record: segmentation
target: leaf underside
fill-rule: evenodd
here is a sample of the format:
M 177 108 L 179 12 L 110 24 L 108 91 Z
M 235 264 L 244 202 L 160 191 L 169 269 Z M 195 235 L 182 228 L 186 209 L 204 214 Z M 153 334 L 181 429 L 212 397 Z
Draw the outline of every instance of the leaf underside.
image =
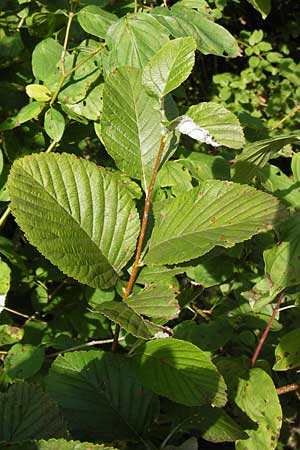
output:
M 66 274 L 91 287 L 108 288 L 115 284 L 122 269 L 133 254 L 139 228 L 139 219 L 133 202 L 126 188 L 118 181 L 117 177 L 92 163 L 68 154 L 40 154 L 26 157 L 14 162 L 9 179 L 9 185 L 12 211 L 30 243 L 36 246 L 41 253 Z

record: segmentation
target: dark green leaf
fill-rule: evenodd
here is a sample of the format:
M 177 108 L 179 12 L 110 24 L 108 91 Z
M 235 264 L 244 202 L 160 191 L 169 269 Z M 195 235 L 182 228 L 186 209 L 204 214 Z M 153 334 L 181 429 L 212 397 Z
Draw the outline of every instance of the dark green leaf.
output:
M 73 435 L 84 439 L 111 440 L 131 438 L 138 440 L 140 435 L 145 433 L 152 422 L 158 408 L 158 400 L 152 393 L 144 389 L 130 369 L 127 359 L 121 355 L 92 350 L 88 352 L 74 352 L 58 357 L 51 367 L 47 383 L 48 389 L 52 397 L 58 401 L 68 422 Z
M 77 16 L 79 22 L 81 26 L 86 32 L 104 39 L 109 28 L 114 22 L 118 20 L 117 16 L 106 11 L 99 7 L 95 5 L 88 5 L 80 10 Z
M 20 379 L 24 379 L 29 378 L 36 374 L 40 369 L 44 361 L 45 354 L 43 347 L 35 346 L 28 344 L 23 345 L 18 343 L 12 346 L 7 355 L 4 362 L 4 367 L 7 373 L 11 380 Z

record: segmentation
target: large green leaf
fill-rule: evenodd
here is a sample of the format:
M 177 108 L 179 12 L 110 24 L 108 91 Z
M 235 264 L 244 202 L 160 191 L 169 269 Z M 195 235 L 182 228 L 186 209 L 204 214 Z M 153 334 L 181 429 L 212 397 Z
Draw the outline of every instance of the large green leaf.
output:
M 271 295 L 288 287 L 300 284 L 300 215 L 295 214 L 291 219 L 282 224 L 279 228 L 279 242 L 268 249 L 264 251 L 265 271 L 268 275 L 268 279 L 270 280 L 270 293 Z
M 163 284 L 151 284 L 144 289 L 132 295 L 128 298 L 126 303 L 137 313 L 145 315 L 149 317 L 158 318 L 164 318 L 170 320 L 178 316 L 179 312 L 179 305 L 175 297 L 175 290 Z
M 144 385 L 158 394 L 166 397 L 173 401 L 189 406 L 195 406 L 205 404 L 212 404 L 215 406 L 223 406 L 226 402 L 226 386 L 223 379 L 212 362 L 208 353 L 203 351 L 196 347 L 191 343 L 171 338 L 166 338 L 147 342 L 135 352 L 132 359 L 132 363 L 141 381 Z
M 168 41 L 168 34 L 164 28 L 149 14 L 142 12 L 136 14 L 128 14 L 112 24 L 107 33 L 106 38 L 107 45 L 110 51 L 111 64 L 111 68 L 115 67 L 128 66 L 139 68 L 143 67 L 153 55 L 157 53 L 162 46 Z
M 69 441 L 62 439 L 52 439 L 48 440 L 43 440 L 11 444 L 5 443 L 1 443 L 2 450 L 118 450 L 117 448 L 100 444 L 96 444 L 88 442 L 73 441 Z
M 287 214 L 285 209 L 276 198 L 250 187 L 224 181 L 214 180 L 207 180 L 197 187 L 175 198 L 154 204 L 155 223 L 149 245 L 149 251 L 144 260 L 149 264 L 155 264 L 159 265 L 183 262 L 201 256 L 217 245 L 224 247 L 232 247 L 236 242 L 241 242 L 262 231 L 271 229 L 273 225 L 286 218 Z
M 244 136 L 242 128 L 238 119 L 235 115 L 221 105 L 213 102 L 204 102 L 190 107 L 186 114 L 186 116 L 191 118 L 195 123 L 195 124 L 208 131 L 210 135 L 219 145 L 223 145 L 231 148 L 238 149 L 242 147 L 244 142 Z
M 163 331 L 161 327 L 159 327 L 152 323 L 145 320 L 129 306 L 123 302 L 110 301 L 102 303 L 96 310 L 114 322 L 118 324 L 129 333 L 136 337 L 143 339 L 149 339 L 153 338 L 156 333 Z
M 88 5 L 80 10 L 77 16 L 77 18 L 81 26 L 86 32 L 96 36 L 104 39 L 109 28 L 114 22 L 118 20 L 117 16 L 106 11 L 98 6 L 94 5 Z
M 276 362 L 274 366 L 273 365 L 273 370 L 282 371 L 289 370 L 300 366 L 300 353 L 299 349 L 300 337 L 300 327 L 289 332 L 283 336 L 278 344 L 275 349 L 275 356 Z
M 103 95 L 103 111 L 101 125 L 101 135 L 107 150 L 114 160 L 119 168 L 134 178 L 141 179 L 146 188 L 152 173 L 159 147 L 160 135 L 160 114 L 157 107 L 157 101 L 146 93 L 146 91 L 141 82 L 141 70 L 129 67 L 125 67 L 119 69 L 112 73 L 105 84 Z
M 52 437 L 67 437 L 67 432 L 63 421 L 56 404 L 38 386 L 25 383 L 15 383 L 10 388 L 8 393 L 0 393 L 0 441 L 21 441 L 29 439 L 48 439 Z
M 236 446 L 236 450 L 268 450 L 276 448 L 282 422 L 282 412 L 280 404 L 272 378 L 260 368 L 255 368 L 250 371 L 249 375 L 249 379 L 240 379 L 235 400 L 238 406 L 258 425 L 257 429 L 245 430 L 249 436 L 248 440 L 237 441 Z
M 220 56 L 227 55 L 231 57 L 235 57 L 239 55 L 240 51 L 236 41 L 234 38 L 226 29 L 207 18 L 207 16 L 200 12 L 186 7 L 174 7 L 170 10 L 164 8 L 158 7 L 153 9 L 151 13 L 157 20 L 163 26 L 176 38 L 188 36 L 192 36 L 196 41 L 198 50 L 205 54 L 214 54 Z
M 26 157 L 15 161 L 9 179 L 9 186 L 11 198 L 11 207 L 18 223 L 25 233 L 29 241 L 38 248 L 40 252 L 69 276 L 93 287 L 108 288 L 115 283 L 122 269 L 133 254 L 139 229 L 139 220 L 134 204 L 127 190 L 115 175 L 108 173 L 94 164 L 83 159 L 79 159 L 72 155 L 62 154 L 40 154 Z
M 161 98 L 168 94 L 182 84 L 187 79 L 191 72 L 195 61 L 195 53 L 196 45 L 195 40 L 191 37 L 179 38 L 166 43 L 160 50 L 148 63 L 144 68 L 143 77 L 143 83 L 149 92 Z
M 145 433 L 157 413 L 158 401 L 156 396 L 143 388 L 129 366 L 129 362 L 124 356 L 95 350 L 69 353 L 64 356 L 59 356 L 52 365 L 47 382 L 48 390 L 52 397 L 58 401 L 69 424 L 73 436 L 85 439 L 110 440 L 132 438 L 139 441 L 139 436 Z

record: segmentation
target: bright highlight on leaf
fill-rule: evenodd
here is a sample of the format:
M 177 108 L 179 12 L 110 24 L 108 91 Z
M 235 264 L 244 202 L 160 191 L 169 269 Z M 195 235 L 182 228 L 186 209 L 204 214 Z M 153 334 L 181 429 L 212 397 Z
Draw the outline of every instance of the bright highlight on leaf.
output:
M 177 130 L 186 135 L 198 141 L 205 143 L 214 147 L 217 147 L 221 145 L 212 138 L 208 131 L 201 127 L 196 124 L 190 117 L 186 116 L 182 116 L 179 121 L 179 122 L 176 127 Z
M 26 92 L 29 97 L 41 102 L 46 102 L 50 100 L 52 95 L 51 94 L 51 93 L 46 86 L 41 85 L 37 84 L 30 84 L 26 86 Z
M 83 159 L 79 159 L 72 155 L 40 154 L 17 160 L 12 167 L 9 179 L 9 187 L 11 198 L 11 207 L 18 223 L 30 242 L 38 248 L 41 253 L 66 274 L 91 287 L 107 288 L 115 284 L 123 268 L 133 254 L 139 229 L 139 219 L 131 196 L 115 175 L 108 173 L 94 164 Z

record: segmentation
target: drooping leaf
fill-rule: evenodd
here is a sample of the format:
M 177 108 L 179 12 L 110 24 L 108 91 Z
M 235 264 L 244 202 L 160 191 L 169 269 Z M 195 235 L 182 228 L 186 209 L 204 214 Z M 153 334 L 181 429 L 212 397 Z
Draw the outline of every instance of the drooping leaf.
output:
M 282 371 L 289 370 L 300 366 L 300 350 L 299 346 L 300 338 L 300 328 L 291 331 L 284 335 L 280 340 L 275 349 L 275 357 L 276 361 L 273 367 L 273 370 Z
M 59 356 L 52 365 L 47 382 L 48 390 L 51 396 L 57 400 L 68 422 L 72 435 L 84 439 L 96 439 L 102 441 L 131 438 L 139 440 L 139 436 L 145 433 L 157 412 L 158 403 L 157 396 L 143 388 L 130 368 L 128 360 L 122 355 L 114 354 L 92 350 L 69 353 L 64 356 Z
M 39 346 L 28 344 L 23 345 L 18 343 L 11 347 L 5 359 L 4 363 L 4 367 L 8 376 L 11 380 L 20 379 L 25 379 L 31 377 L 39 371 L 43 363 L 45 355 L 44 348 Z
M 56 70 L 57 63 L 59 63 L 63 49 L 62 45 L 52 38 L 46 38 L 37 44 L 32 54 L 32 68 L 34 76 L 41 81 L 44 81 L 49 75 L 49 74 Z
M 46 103 L 43 102 L 34 101 L 21 108 L 17 115 L 9 118 L 0 124 L 0 131 L 4 131 L 12 129 L 19 126 L 24 123 L 37 118 L 42 111 Z
M 109 28 L 112 24 L 118 20 L 117 16 L 107 11 L 96 5 L 88 5 L 80 10 L 77 16 L 77 18 L 81 26 L 86 32 L 96 36 L 104 39 Z
M 12 344 L 19 341 L 23 338 L 24 333 L 24 329 L 4 324 L 5 325 L 0 325 L 0 346 Z
M 213 102 L 205 102 L 190 107 L 186 114 L 189 117 L 198 125 L 205 130 L 208 131 L 213 140 L 219 144 L 231 148 L 238 149 L 242 147 L 244 142 L 244 137 L 242 128 L 238 119 L 235 115 L 221 105 Z
M 282 412 L 280 404 L 272 378 L 260 368 L 256 368 L 249 371 L 249 379 L 240 379 L 236 396 L 235 401 L 240 408 L 248 415 L 250 419 L 257 423 L 257 429 L 245 430 L 249 437 L 248 439 L 236 442 L 236 450 L 242 450 L 246 449 L 251 450 L 268 450 L 276 448 L 279 435 L 282 423 Z
M 271 0 L 248 0 L 249 3 L 258 11 L 259 11 L 263 19 L 265 19 L 270 12 L 271 10 Z
M 236 162 L 234 168 L 234 175 L 233 180 L 237 182 L 246 183 L 250 182 L 259 169 L 264 167 L 272 156 L 274 156 L 280 149 L 286 145 L 296 143 L 300 143 L 300 138 L 296 135 L 289 135 L 287 136 L 279 136 L 266 139 L 247 144 L 241 153 L 236 158 Z
M 65 154 L 40 154 L 19 159 L 14 163 L 9 180 L 12 210 L 18 223 L 31 243 L 54 264 L 69 276 L 93 287 L 108 288 L 115 283 L 122 269 L 133 253 L 139 228 L 139 221 L 134 204 L 125 187 L 118 183 L 118 178 L 88 161 Z
M 157 53 L 160 49 L 168 40 L 168 34 L 164 28 L 149 14 L 142 12 L 135 14 L 128 14 L 112 24 L 107 33 L 106 38 L 106 42 L 110 52 L 111 64 L 111 68 L 116 67 L 129 66 L 137 68 L 143 68 L 150 58 Z
M 166 43 L 159 51 L 148 63 L 145 67 L 143 73 L 143 84 L 151 94 L 155 95 L 159 98 L 162 98 L 182 84 L 187 79 L 191 72 L 195 61 L 195 55 L 196 45 L 195 40 L 191 37 L 179 38 Z
M 292 157 L 291 163 L 291 167 L 295 183 L 300 181 L 300 153 L 294 153 Z
M 195 39 L 199 51 L 205 54 L 214 54 L 220 56 L 227 55 L 234 58 L 240 54 L 239 48 L 234 38 L 226 29 L 210 20 L 205 15 L 198 11 L 184 7 L 177 7 L 170 10 L 165 8 L 157 7 L 152 10 L 151 13 L 155 19 L 169 31 L 173 37 L 178 38 L 180 37 L 191 36 Z
M 293 217 L 281 225 L 278 230 L 280 242 L 267 249 L 264 251 L 265 271 L 268 275 L 268 278 L 270 282 L 270 291 L 271 295 L 288 287 L 300 284 L 300 235 L 299 231 L 300 223 L 300 218 L 296 213 Z
M 137 349 L 133 356 L 132 361 L 133 366 L 137 373 L 139 378 L 144 385 L 158 394 L 166 397 L 173 401 L 189 406 L 195 406 L 205 404 L 212 404 L 215 406 L 223 406 L 226 402 L 226 386 L 223 379 L 212 362 L 208 353 L 201 350 L 190 343 L 171 338 L 166 338 L 147 342 Z
M 44 128 L 49 137 L 56 142 L 60 141 L 63 135 L 65 127 L 65 123 L 63 115 L 57 110 L 56 109 L 52 107 L 45 113 L 44 122 Z
M 29 97 L 34 99 L 34 100 L 42 102 L 46 102 L 50 100 L 51 98 L 51 93 L 46 86 L 45 86 L 38 84 L 30 84 L 26 86 L 26 92 Z
M 145 258 L 146 263 L 159 265 L 183 262 L 201 256 L 217 245 L 224 247 L 232 247 L 236 242 L 241 242 L 262 231 L 271 229 L 273 225 L 286 218 L 288 213 L 276 198 L 248 186 L 244 186 L 233 183 L 216 180 L 209 180 L 204 182 L 199 186 L 175 198 L 154 204 L 155 223 L 149 245 L 149 251 Z
M 23 441 L 30 439 L 48 439 L 54 437 L 67 437 L 67 431 L 57 406 L 41 388 L 35 385 L 24 383 L 15 383 L 9 389 L 8 393 L 0 393 L 0 441 L 12 442 Z
M 144 289 L 130 296 L 126 302 L 136 313 L 155 318 L 164 318 L 170 320 L 178 316 L 179 310 L 178 302 L 176 301 L 174 289 L 162 284 L 151 284 Z
M 153 170 L 157 153 L 159 148 L 160 134 L 160 113 L 155 107 L 158 105 L 155 99 L 147 94 L 141 82 L 141 71 L 137 69 L 129 67 L 125 67 L 119 69 L 110 75 L 105 84 L 103 95 L 103 110 L 101 126 L 101 136 L 108 152 L 114 159 L 118 167 L 132 177 L 137 178 L 142 180 L 145 187 L 147 186 Z
M 153 338 L 156 333 L 162 331 L 161 327 L 156 326 L 150 322 L 146 321 L 132 308 L 123 302 L 109 301 L 110 302 L 105 302 L 96 308 L 96 311 L 101 313 L 114 322 L 118 324 L 129 333 L 136 337 L 143 339 L 149 339 Z
M 83 442 L 71 440 L 72 441 L 61 439 L 52 439 L 48 440 L 41 440 L 10 444 L 2 442 L 2 450 L 119 450 L 115 447 L 107 446 L 103 444 L 96 444 L 88 442 Z

